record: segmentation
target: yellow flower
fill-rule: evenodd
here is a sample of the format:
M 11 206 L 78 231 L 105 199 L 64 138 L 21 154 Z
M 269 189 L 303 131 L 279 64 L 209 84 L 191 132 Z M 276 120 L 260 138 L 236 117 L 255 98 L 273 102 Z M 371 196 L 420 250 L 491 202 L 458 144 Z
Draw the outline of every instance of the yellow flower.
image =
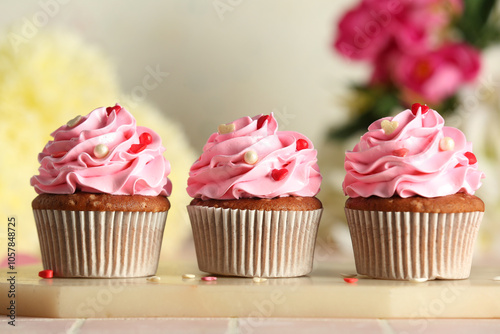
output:
M 30 177 L 38 172 L 37 156 L 49 139 L 51 132 L 79 114 L 84 115 L 97 107 L 113 105 L 118 102 L 127 107 L 127 101 L 119 98 L 124 95 L 119 90 L 117 75 L 112 62 L 97 49 L 84 43 L 79 37 L 66 32 L 40 30 L 35 37 L 14 47 L 5 35 L 0 42 L 0 142 L 2 147 L 0 177 L 0 217 L 5 220 L 14 215 L 17 221 L 17 252 L 39 255 L 38 238 L 31 208 L 31 200 L 37 195 L 29 183 Z M 164 114 L 144 103 L 133 103 L 134 108 L 127 109 L 136 117 L 138 125 L 151 127 L 160 135 L 166 148 L 165 157 L 171 162 L 172 168 L 171 178 L 174 188 L 171 198 L 172 207 L 167 222 L 162 253 L 171 257 L 189 232 L 185 207 L 189 200 L 185 190 L 188 170 L 195 157 L 180 127 L 170 121 Z M 0 231 L 0 239 L 6 238 L 5 231 Z

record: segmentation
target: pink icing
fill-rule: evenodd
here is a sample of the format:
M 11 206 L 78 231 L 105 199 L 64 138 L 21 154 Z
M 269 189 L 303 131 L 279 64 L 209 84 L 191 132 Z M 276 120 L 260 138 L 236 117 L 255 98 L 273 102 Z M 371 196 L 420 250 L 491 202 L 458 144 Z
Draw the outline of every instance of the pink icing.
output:
M 160 137 L 153 131 L 145 127 L 137 126 L 134 117 L 125 109 L 108 113 L 105 108 L 98 108 L 82 118 L 76 126 L 63 125 L 51 134 L 54 140 L 48 142 L 38 157 L 40 163 L 39 174 L 32 177 L 31 182 L 37 193 L 64 194 L 70 194 L 78 191 L 94 193 L 104 193 L 116 195 L 125 195 L 170 196 L 172 185 L 167 177 L 170 172 L 170 163 L 161 155 L 165 150 L 161 143 Z M 132 145 L 140 143 L 139 136 L 146 131 L 152 136 L 152 142 L 147 145 L 145 149 L 137 153 L 130 149 Z M 99 144 L 105 144 L 109 149 L 109 153 L 104 158 L 97 158 L 94 153 L 94 147 Z
M 206 199 L 272 198 L 277 197 L 296 196 L 313 197 L 319 192 L 321 177 L 317 163 L 317 152 L 309 139 L 300 133 L 288 131 L 277 131 L 278 125 L 272 113 L 259 129 L 258 120 L 262 115 L 252 117 L 243 117 L 233 122 L 236 130 L 227 134 L 214 133 L 209 138 L 198 161 L 193 164 L 190 170 L 187 191 L 190 196 Z M 245 152 L 252 150 L 257 153 L 258 159 L 255 164 L 250 164 L 244 161 Z M 273 169 L 287 169 L 289 173 L 282 179 L 277 181 L 271 176 Z M 300 139 L 307 141 L 307 148 L 298 150 L 296 142 Z
M 420 107 L 414 116 L 410 110 L 406 110 L 392 118 L 388 117 L 376 121 L 369 126 L 368 132 L 361 137 L 360 141 L 352 151 L 346 152 L 345 163 L 346 176 L 343 183 L 344 194 L 351 197 L 364 197 L 375 196 L 387 198 L 397 195 L 404 198 L 417 195 L 425 197 L 433 197 L 444 196 L 462 192 L 473 194 L 481 185 L 481 180 L 485 175 L 477 169 L 477 162 L 470 163 L 465 153 L 472 151 L 472 144 L 466 141 L 465 135 L 458 129 L 444 126 L 444 119 L 434 110 L 430 109 L 423 115 Z M 397 121 L 398 125 L 395 131 L 387 135 L 380 125 L 384 120 Z M 445 137 L 451 137 L 455 144 L 452 150 L 440 150 L 440 140 Z

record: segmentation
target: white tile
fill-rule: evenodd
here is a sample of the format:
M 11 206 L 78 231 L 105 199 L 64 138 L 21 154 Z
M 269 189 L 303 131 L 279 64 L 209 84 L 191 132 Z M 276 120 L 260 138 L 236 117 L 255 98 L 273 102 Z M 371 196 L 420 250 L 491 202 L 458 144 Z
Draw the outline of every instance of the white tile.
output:
M 318 334 L 343 333 L 362 334 L 366 333 L 372 334 L 383 333 L 381 326 L 376 319 L 310 319 L 276 318 L 238 318 L 239 325 L 238 329 L 240 334 L 248 334 L 257 333 L 261 334 L 268 333 L 275 333 L 286 332 L 287 334 L 310 333 Z
M 184 333 L 188 334 L 205 333 L 226 333 L 230 326 L 230 319 L 226 318 L 136 318 L 132 319 L 87 319 L 80 328 L 79 334 L 101 333 L 105 334 L 118 333 L 122 334 L 133 333 L 146 333 L 150 334 L 159 333 Z
M 472 333 L 489 334 L 496 334 L 500 333 L 500 319 L 396 319 L 387 321 L 395 334 L 418 334 L 422 333 L 457 334 L 468 334 Z

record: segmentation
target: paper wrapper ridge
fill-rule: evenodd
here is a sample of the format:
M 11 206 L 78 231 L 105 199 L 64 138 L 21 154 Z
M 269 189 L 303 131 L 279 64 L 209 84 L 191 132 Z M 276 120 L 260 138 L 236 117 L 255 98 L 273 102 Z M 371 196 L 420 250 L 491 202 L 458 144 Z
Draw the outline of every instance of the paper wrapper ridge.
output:
M 310 211 L 274 211 L 227 209 L 191 205 L 187 207 L 191 222 L 199 269 L 203 271 L 215 274 L 231 276 L 256 277 L 294 277 L 308 274 L 312 270 L 315 244 L 322 209 Z
M 49 210 L 34 210 L 34 214 L 39 238 L 44 269 L 53 269 L 55 277 L 115 278 L 124 277 L 141 277 L 154 275 L 157 269 L 160 253 L 163 234 L 167 216 L 167 211 L 163 212 L 79 211 Z
M 416 278 L 437 279 L 463 279 L 469 277 L 471 266 L 474 245 L 481 220 L 484 212 L 444 213 L 389 212 L 354 210 L 345 208 L 346 214 L 352 241 L 357 272 L 374 278 L 405 280 Z

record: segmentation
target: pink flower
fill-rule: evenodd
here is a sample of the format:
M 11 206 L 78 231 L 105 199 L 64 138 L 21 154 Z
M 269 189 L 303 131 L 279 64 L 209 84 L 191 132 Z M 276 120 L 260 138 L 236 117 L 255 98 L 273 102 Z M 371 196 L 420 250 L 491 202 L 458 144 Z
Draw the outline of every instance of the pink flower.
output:
M 446 45 L 436 50 L 417 55 L 409 53 L 403 53 L 399 54 L 399 58 L 394 57 L 392 62 L 393 68 L 392 77 L 394 81 L 403 90 L 403 99 L 413 101 L 417 96 L 431 104 L 436 104 L 441 102 L 446 98 L 452 96 L 462 84 L 472 81 L 477 77 L 480 67 L 480 60 L 479 51 L 466 44 L 457 43 Z
M 423 48 L 427 50 L 433 42 L 432 38 L 436 30 L 441 28 L 448 24 L 453 16 L 462 11 L 463 7 L 462 0 L 422 0 L 418 1 L 406 0 L 362 0 L 358 6 L 348 11 L 338 24 L 338 34 L 333 46 L 342 54 L 352 59 L 373 61 L 384 53 L 387 48 L 393 45 L 402 50 L 416 52 Z

